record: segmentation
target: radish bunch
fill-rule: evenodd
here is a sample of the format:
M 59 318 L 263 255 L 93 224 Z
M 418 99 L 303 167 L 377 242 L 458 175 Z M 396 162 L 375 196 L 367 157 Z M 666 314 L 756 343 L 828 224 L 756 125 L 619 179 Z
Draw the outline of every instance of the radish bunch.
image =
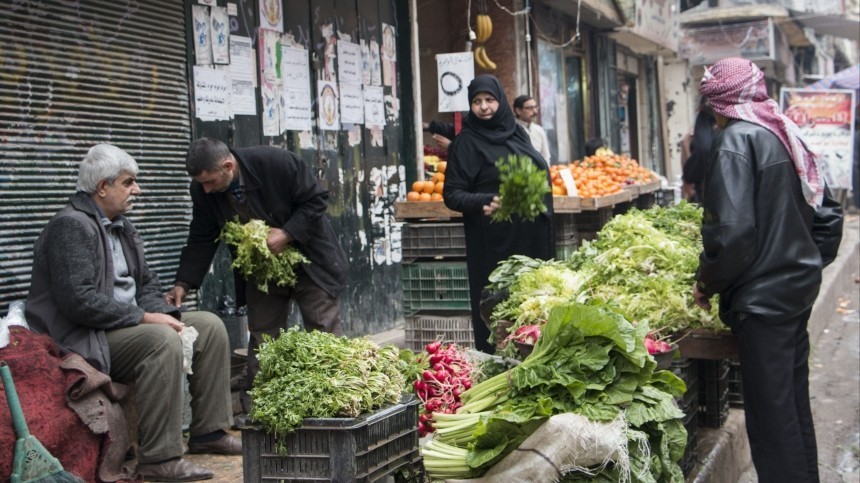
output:
M 649 354 L 665 353 L 673 349 L 672 348 L 671 345 L 663 340 L 653 339 L 650 335 L 645 337 L 644 342 L 646 348 Z
M 424 410 L 419 417 L 419 436 L 422 437 L 434 431 L 433 424 L 433 413 L 453 414 L 462 404 L 460 400 L 460 394 L 472 387 L 472 365 L 459 350 L 456 344 L 443 344 L 439 341 L 434 341 L 425 346 L 429 368 L 423 372 L 420 378 L 414 381 L 413 385 L 416 394 L 424 404 Z

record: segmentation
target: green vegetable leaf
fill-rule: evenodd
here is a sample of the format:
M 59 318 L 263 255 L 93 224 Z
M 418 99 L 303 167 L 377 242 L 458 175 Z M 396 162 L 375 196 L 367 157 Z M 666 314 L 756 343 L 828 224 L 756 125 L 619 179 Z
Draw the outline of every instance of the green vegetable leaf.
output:
M 509 221 L 515 216 L 523 220 L 531 221 L 548 210 L 543 201 L 546 194 L 551 192 L 545 171 L 539 169 L 533 160 L 527 156 L 510 155 L 507 159 L 501 158 L 495 163 L 499 171 L 500 185 L 500 206 L 491 216 L 492 222 Z
M 221 239 L 235 248 L 235 255 L 231 266 L 238 269 L 246 279 L 252 279 L 263 293 L 268 293 L 269 285 L 273 283 L 282 287 L 294 287 L 297 279 L 295 269 L 299 263 L 311 263 L 298 249 L 291 245 L 286 246 L 285 250 L 276 255 L 269 250 L 267 243 L 270 228 L 261 220 L 252 220 L 245 224 L 240 223 L 238 217 L 233 221 L 227 222 L 222 230 Z

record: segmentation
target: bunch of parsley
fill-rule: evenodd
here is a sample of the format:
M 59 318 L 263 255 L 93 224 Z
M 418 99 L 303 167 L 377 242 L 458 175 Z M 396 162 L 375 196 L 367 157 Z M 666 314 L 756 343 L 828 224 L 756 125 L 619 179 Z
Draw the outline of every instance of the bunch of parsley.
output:
M 548 210 L 543 200 L 545 195 L 551 191 L 545 172 L 539 169 L 531 158 L 527 156 L 510 155 L 507 159 L 501 157 L 496 163 L 500 179 L 500 206 L 491 216 L 492 222 L 510 221 L 514 215 L 525 221 L 531 221 Z
M 296 248 L 290 245 L 285 250 L 278 254 L 271 253 L 267 245 L 267 241 L 270 228 L 261 220 L 253 220 L 245 224 L 239 223 L 238 218 L 233 221 L 227 222 L 222 230 L 221 239 L 235 248 L 232 267 L 239 269 L 246 279 L 253 279 L 261 291 L 268 293 L 269 284 L 273 283 L 282 287 L 293 287 L 296 282 L 296 276 L 295 267 L 301 263 L 310 263 L 308 259 Z

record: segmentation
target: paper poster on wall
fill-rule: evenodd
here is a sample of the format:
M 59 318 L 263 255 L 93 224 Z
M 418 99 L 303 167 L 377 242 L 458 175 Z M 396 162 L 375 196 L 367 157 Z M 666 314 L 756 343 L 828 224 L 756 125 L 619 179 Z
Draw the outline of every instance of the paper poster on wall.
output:
M 362 64 L 361 47 L 357 44 L 340 40 L 337 42 L 338 78 L 341 83 L 352 84 L 361 84 L 362 80 Z
M 283 32 L 283 13 L 281 4 L 281 0 L 259 0 L 260 19 L 260 24 L 261 28 L 272 30 L 279 32 Z
M 230 34 L 229 19 L 225 7 L 212 7 L 210 10 L 210 30 L 212 46 L 213 62 L 216 64 L 230 64 L 229 49 L 229 40 Z
M 261 29 L 259 29 L 258 44 L 260 60 L 261 78 L 267 80 L 273 84 L 278 78 L 277 52 L 280 35 L 280 33 L 272 30 Z
M 369 127 L 372 126 L 385 126 L 385 109 L 383 91 L 382 86 L 365 86 L 363 91 L 364 97 L 365 124 Z
M 382 59 L 382 69 L 383 85 L 388 86 L 396 86 L 396 69 L 395 65 L 396 61 L 396 38 L 394 28 L 391 24 L 382 23 L 382 47 L 381 51 Z
M 227 72 L 209 67 L 193 66 L 194 80 L 195 117 L 203 121 L 229 120 L 230 116 L 228 81 Z
M 334 83 L 322 80 L 317 83 L 318 91 L 319 125 L 320 130 L 340 130 L 339 111 L 339 103 L 337 87 Z
M 213 59 L 210 26 L 210 18 L 209 7 L 198 5 L 192 5 L 192 17 L 195 52 L 195 63 L 198 65 L 207 65 L 212 64 Z
M 379 45 L 375 37 L 371 37 L 369 45 L 370 57 L 371 79 L 371 85 L 376 86 L 382 86 L 382 80 L 380 54 L 380 50 Z
M 325 44 L 323 53 L 322 78 L 324 81 L 337 82 L 336 62 L 337 52 L 337 43 L 338 41 L 333 24 L 325 24 L 320 27 L 322 39 Z
M 361 79 L 362 85 L 370 85 L 372 75 L 370 50 L 367 41 L 361 38 L 359 43 L 361 52 L 362 80 Z
M 260 83 L 263 113 L 262 117 L 263 131 L 263 136 L 275 136 L 281 133 L 279 126 L 280 116 L 280 97 L 274 84 L 264 80 Z
M 252 48 L 252 40 L 248 37 L 231 35 L 229 39 L 231 61 L 229 66 L 231 90 L 230 102 L 233 115 L 257 115 L 257 105 L 255 91 L 255 82 L 256 78 L 255 71 L 254 52 Z
M 472 52 L 459 52 L 461 53 L 436 54 L 437 68 L 438 102 L 438 112 L 460 112 L 469 110 L 469 101 L 467 91 L 468 85 L 474 78 L 474 61 Z
M 361 124 L 365 122 L 364 115 L 364 98 L 361 84 L 357 83 L 349 83 L 341 82 L 339 86 L 340 90 L 340 117 L 342 123 Z
M 282 97 L 283 101 L 282 110 L 282 128 L 288 130 L 310 130 L 312 126 L 312 98 L 310 86 L 309 54 L 306 49 L 288 47 L 281 45 L 281 55 Z
M 808 147 L 819 156 L 819 160 L 824 162 L 827 183 L 830 188 L 852 188 L 851 180 L 854 142 L 854 126 L 857 121 L 854 117 L 855 91 L 843 89 L 815 90 L 782 88 L 781 93 L 781 106 L 785 115 L 794 121 Z

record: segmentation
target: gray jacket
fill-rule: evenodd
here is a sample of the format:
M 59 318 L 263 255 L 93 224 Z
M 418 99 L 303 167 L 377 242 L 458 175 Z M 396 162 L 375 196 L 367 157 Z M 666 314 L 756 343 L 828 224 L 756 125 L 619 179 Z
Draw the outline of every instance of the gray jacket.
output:
M 143 243 L 137 231 L 127 218 L 120 217 L 124 223 L 120 238 L 130 272 L 136 283 L 136 305 L 118 302 L 113 297 L 114 271 L 109 238 L 106 229 L 101 223 L 96 205 L 87 194 L 79 193 L 70 197 L 70 204 L 58 212 L 48 223 L 35 243 L 31 283 L 25 310 L 27 322 L 35 332 L 48 333 L 63 350 L 77 353 L 104 373 L 110 374 L 110 356 L 105 331 L 139 325 L 145 312 L 170 314 L 179 319 L 178 309 L 166 303 L 156 274 L 150 271 L 145 261 Z

